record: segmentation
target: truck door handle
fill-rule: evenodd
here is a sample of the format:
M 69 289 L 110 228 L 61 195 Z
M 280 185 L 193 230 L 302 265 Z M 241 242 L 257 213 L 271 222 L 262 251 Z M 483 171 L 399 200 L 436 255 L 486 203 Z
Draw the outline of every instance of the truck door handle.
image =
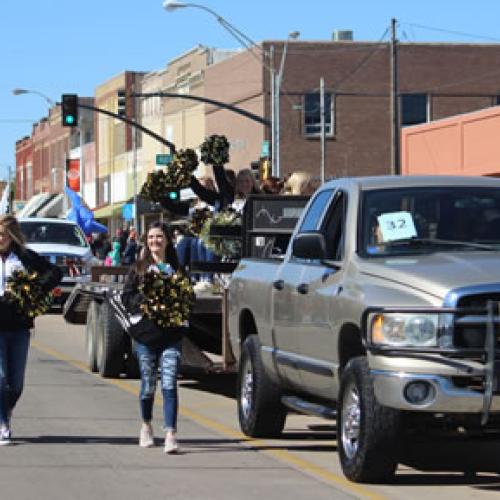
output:
M 273 282 L 273 287 L 277 290 L 282 290 L 284 287 L 284 281 L 282 280 L 277 280 Z
M 303 294 L 307 294 L 309 289 L 308 286 L 309 285 L 305 283 L 301 283 L 303 284 L 298 285 L 296 289 L 298 293 Z

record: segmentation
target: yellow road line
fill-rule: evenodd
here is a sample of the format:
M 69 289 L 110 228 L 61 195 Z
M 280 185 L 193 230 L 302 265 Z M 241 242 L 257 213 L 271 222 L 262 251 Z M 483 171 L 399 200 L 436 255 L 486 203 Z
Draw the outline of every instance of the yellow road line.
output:
M 267 450 L 268 443 L 264 441 L 250 438 L 228 426 L 185 407 L 181 406 L 178 413 L 182 416 L 188 418 L 202 426 L 226 436 L 240 440 L 242 444 L 273 457 L 315 477 L 339 487 L 348 493 L 353 493 L 362 498 L 373 500 L 384 500 L 385 497 L 358 484 L 351 482 L 342 476 L 329 471 L 308 461 L 302 459 L 285 450 Z M 101 378 L 98 374 L 92 373 L 84 363 L 46 346 L 32 340 L 31 345 L 38 350 L 50 356 L 58 359 L 96 377 Z M 115 386 L 135 396 L 139 396 L 139 389 L 124 380 L 116 379 L 100 379 L 107 383 Z

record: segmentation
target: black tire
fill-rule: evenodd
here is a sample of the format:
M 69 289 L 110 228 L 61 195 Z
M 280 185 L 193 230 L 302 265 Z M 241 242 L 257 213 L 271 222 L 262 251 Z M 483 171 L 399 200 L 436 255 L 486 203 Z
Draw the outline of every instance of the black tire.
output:
M 97 358 L 97 335 L 98 325 L 100 321 L 99 314 L 99 304 L 91 300 L 87 313 L 85 332 L 85 341 L 87 365 L 90 371 L 94 373 L 98 371 Z
M 349 479 L 355 482 L 364 482 L 381 483 L 390 481 L 393 477 L 398 463 L 396 443 L 400 427 L 400 415 L 399 411 L 379 405 L 376 400 L 371 377 L 366 357 L 356 357 L 349 361 L 342 375 L 338 405 L 337 426 L 337 442 L 339 457 L 344 474 Z
M 105 301 L 101 304 L 100 313 L 100 319 L 98 333 L 97 361 L 100 375 L 106 378 L 114 378 L 119 377 L 124 367 L 125 354 L 124 345 L 124 337 L 125 333 L 116 319 L 113 311 L 110 305 Z
M 238 415 L 241 430 L 246 435 L 252 437 L 278 437 L 283 431 L 287 414 L 287 410 L 281 402 L 281 392 L 278 386 L 269 378 L 264 369 L 260 355 L 260 342 L 257 335 L 250 335 L 243 344 L 238 375 L 237 392 Z

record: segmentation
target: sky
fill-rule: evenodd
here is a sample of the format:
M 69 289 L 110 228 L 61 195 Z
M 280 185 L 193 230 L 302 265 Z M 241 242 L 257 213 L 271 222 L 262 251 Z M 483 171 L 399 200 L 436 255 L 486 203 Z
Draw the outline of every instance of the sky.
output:
M 0 179 L 8 179 L 9 169 L 15 171 L 15 141 L 31 133 L 32 124 L 48 114 L 48 103 L 37 94 L 12 95 L 13 88 L 24 88 L 38 91 L 58 102 L 62 93 L 76 93 L 81 96 L 93 96 L 96 86 L 125 70 L 138 71 L 151 71 L 164 68 L 170 60 L 199 44 L 220 48 L 239 48 L 238 42 L 207 12 L 193 7 L 167 12 L 162 6 L 162 0 L 0 0 Z M 397 38 L 404 42 L 443 42 L 500 43 L 500 2 L 496 0 L 307 0 L 199 0 L 195 3 L 209 7 L 254 41 L 286 39 L 289 32 L 299 30 L 301 40 L 330 40 L 334 29 L 348 29 L 353 31 L 355 41 L 379 41 L 390 25 L 391 18 L 397 18 Z

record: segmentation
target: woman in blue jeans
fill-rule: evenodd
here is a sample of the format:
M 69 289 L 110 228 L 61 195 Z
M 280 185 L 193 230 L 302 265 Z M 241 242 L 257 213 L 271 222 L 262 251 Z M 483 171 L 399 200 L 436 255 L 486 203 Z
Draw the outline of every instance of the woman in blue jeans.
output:
M 141 376 L 140 405 L 142 424 L 140 431 L 139 443 L 141 447 L 154 447 L 154 436 L 151 421 L 158 370 L 161 376 L 161 387 L 163 398 L 163 405 L 165 440 L 164 451 L 168 453 L 178 453 L 178 446 L 176 437 L 178 404 L 177 380 L 181 349 L 181 339 L 187 327 L 158 329 L 152 328 L 151 321 L 141 320 L 134 326 L 135 350 L 139 364 Z M 171 273 L 179 270 L 179 265 L 170 230 L 163 222 L 155 222 L 148 228 L 143 256 L 132 267 L 126 279 L 122 296 L 123 303 L 131 315 L 140 318 L 140 305 L 145 300 L 138 287 L 146 272 Z
M 19 312 L 15 305 L 6 299 L 6 282 L 15 270 L 23 270 L 30 273 L 34 271 L 38 273 L 42 287 L 47 294 L 61 281 L 62 274 L 58 267 L 50 264 L 47 260 L 25 247 L 23 236 L 16 218 L 11 215 L 1 215 L 0 220 L 0 445 L 11 444 L 11 432 L 10 423 L 13 410 L 22 393 L 30 339 L 30 330 L 33 326 L 33 319 Z

